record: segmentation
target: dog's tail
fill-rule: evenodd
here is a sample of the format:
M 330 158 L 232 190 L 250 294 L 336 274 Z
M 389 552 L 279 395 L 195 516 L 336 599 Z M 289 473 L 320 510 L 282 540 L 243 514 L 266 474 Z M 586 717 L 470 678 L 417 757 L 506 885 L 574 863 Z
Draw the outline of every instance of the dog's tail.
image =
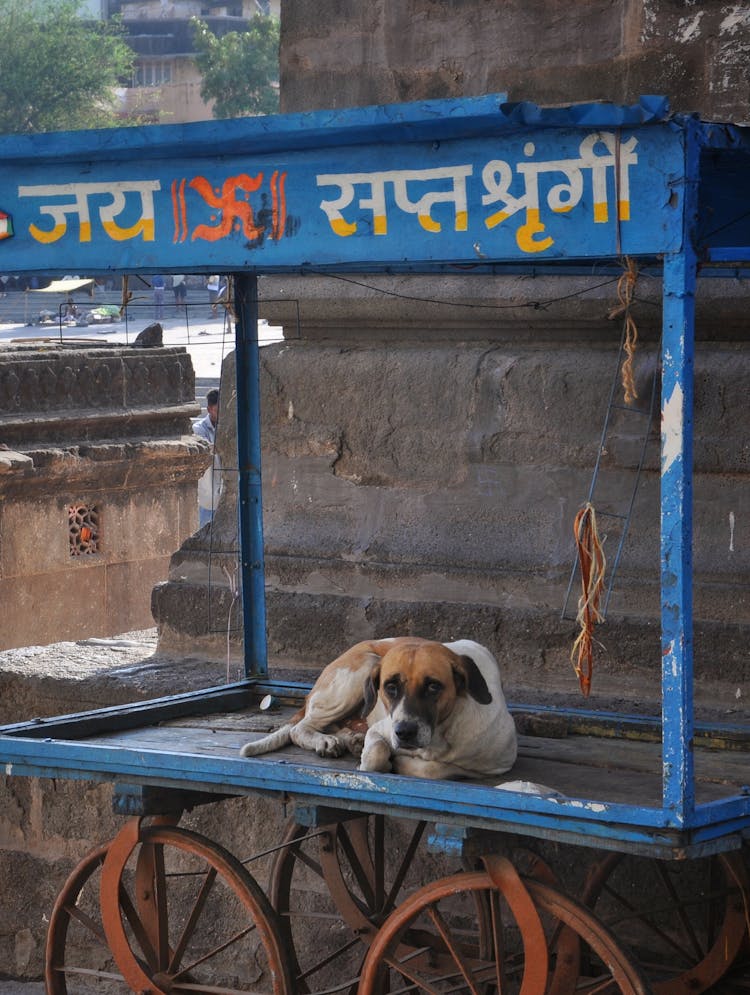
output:
M 255 756 L 274 751 L 288 745 L 291 741 L 291 731 L 296 723 L 288 723 L 271 733 L 259 739 L 246 743 L 241 749 L 239 754 L 243 757 L 248 757 Z

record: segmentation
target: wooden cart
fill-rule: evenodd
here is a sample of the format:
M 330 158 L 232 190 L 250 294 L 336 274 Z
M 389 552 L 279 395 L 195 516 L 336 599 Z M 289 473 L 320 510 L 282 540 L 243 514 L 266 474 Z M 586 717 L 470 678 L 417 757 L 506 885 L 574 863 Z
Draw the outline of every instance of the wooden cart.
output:
M 750 888 L 741 846 L 750 826 L 748 727 L 704 728 L 694 721 L 692 686 L 691 509 L 694 295 L 698 274 L 742 273 L 750 258 L 747 188 L 750 132 L 670 115 L 663 99 L 645 98 L 632 108 L 595 104 L 550 110 L 492 97 L 176 126 L 0 139 L 1 209 L 9 218 L 3 272 L 101 271 L 104 258 L 116 272 L 232 273 L 236 335 L 240 532 L 246 679 L 234 684 L 138 704 L 24 723 L 0 729 L 0 756 L 9 775 L 111 781 L 125 822 L 117 836 L 90 854 L 70 876 L 51 913 L 46 972 L 49 993 L 126 989 L 143 993 L 274 991 L 508 992 L 702 992 L 715 985 L 747 950 Z M 555 791 L 498 790 L 493 784 L 440 782 L 358 771 L 353 761 L 328 761 L 291 749 L 248 761 L 238 755 L 268 693 L 280 703 L 279 722 L 300 702 L 305 686 L 269 680 L 266 654 L 257 336 L 257 275 L 293 272 L 402 272 L 590 272 L 592 265 L 616 267 L 624 256 L 658 268 L 663 279 L 662 406 L 662 717 L 651 722 L 635 715 L 598 714 L 594 736 L 587 711 L 567 711 L 569 738 L 523 737 L 514 779 L 555 786 Z M 295 806 L 293 821 L 278 846 L 267 895 L 237 856 L 177 822 L 185 807 L 260 792 Z M 577 895 L 561 888 L 533 844 L 541 840 L 573 845 L 588 870 Z M 463 870 L 420 887 L 409 878 L 419 846 L 460 858 Z

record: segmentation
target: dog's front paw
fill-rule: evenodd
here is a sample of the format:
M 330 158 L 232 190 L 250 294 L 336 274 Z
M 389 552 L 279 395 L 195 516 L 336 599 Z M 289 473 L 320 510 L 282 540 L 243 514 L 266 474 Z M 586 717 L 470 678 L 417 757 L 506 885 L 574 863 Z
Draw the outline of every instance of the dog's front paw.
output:
M 391 772 L 392 768 L 391 759 L 391 751 L 387 743 L 383 740 L 379 740 L 372 744 L 368 744 L 366 749 L 363 750 L 359 766 L 359 770 L 374 772 Z
M 359 757 L 363 750 L 365 738 L 365 734 L 356 732 L 349 727 L 345 726 L 335 734 L 340 743 L 342 748 L 342 752 L 348 752 L 355 757 Z
M 360 733 L 355 733 L 350 738 L 348 745 L 349 750 L 352 755 L 359 758 L 363 753 L 365 740 L 365 735 Z
M 341 756 L 346 750 L 346 746 L 341 742 L 337 736 L 330 735 L 321 736 L 315 748 L 315 752 L 321 757 L 326 758 L 336 758 Z

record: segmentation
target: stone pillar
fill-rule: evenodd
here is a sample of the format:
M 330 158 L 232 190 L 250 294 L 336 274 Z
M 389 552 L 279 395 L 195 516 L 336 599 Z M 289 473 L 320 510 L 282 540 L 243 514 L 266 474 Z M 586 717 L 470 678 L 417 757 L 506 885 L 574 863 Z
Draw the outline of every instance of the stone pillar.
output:
M 578 697 L 570 660 L 578 592 L 574 589 L 565 620 L 561 615 L 574 555 L 573 521 L 588 494 L 612 382 L 617 373 L 621 323 L 606 317 L 616 301 L 616 279 L 550 278 L 534 280 L 437 276 L 408 282 L 416 297 L 410 302 L 387 294 L 393 278 L 367 278 L 371 292 L 322 278 L 274 278 L 273 301 L 261 306 L 270 322 L 284 324 L 287 340 L 261 349 L 264 512 L 269 641 L 273 665 L 321 665 L 360 639 L 408 633 L 443 639 L 474 637 L 499 653 L 514 695 L 533 684 Z M 744 383 L 750 372 L 750 357 L 743 343 L 742 301 L 749 291 L 733 280 L 702 288 L 696 368 L 696 635 L 698 676 L 740 684 L 750 677 L 740 646 L 750 622 L 745 593 L 750 572 L 750 554 L 735 531 L 730 550 L 729 522 L 745 521 Z M 594 689 L 612 693 L 622 674 L 657 695 L 659 674 L 659 585 L 658 422 L 616 408 L 601 467 L 596 509 L 627 512 L 644 431 L 648 442 L 631 528 L 610 601 L 607 623 L 596 632 L 601 643 Z M 153 592 L 162 651 L 226 658 L 227 628 L 234 677 L 240 653 L 239 607 L 231 598 L 236 545 L 236 491 L 230 474 L 214 525 L 192 537 L 173 557 L 169 582 Z M 645 276 L 639 281 L 634 316 L 640 333 L 634 368 L 642 406 L 647 405 L 658 353 L 661 284 Z M 232 357 L 223 370 L 219 448 L 224 462 L 236 452 Z M 611 572 L 620 527 L 602 515 L 600 524 Z M 456 307 L 437 307 L 431 322 L 424 315 L 435 299 L 454 300 Z
M 699 113 L 704 119 L 748 124 L 747 64 L 750 17 L 746 5 L 722 3 L 692 5 L 666 0 L 578 0 L 573 4 L 553 4 L 546 0 L 506 0 L 502 4 L 478 0 L 413 0 L 409 4 L 376 0 L 363 4 L 339 4 L 324 8 L 314 0 L 281 0 L 280 105 L 287 112 L 505 92 L 511 102 L 529 101 L 541 104 L 568 104 L 600 100 L 630 105 L 642 94 L 665 94 L 677 113 Z

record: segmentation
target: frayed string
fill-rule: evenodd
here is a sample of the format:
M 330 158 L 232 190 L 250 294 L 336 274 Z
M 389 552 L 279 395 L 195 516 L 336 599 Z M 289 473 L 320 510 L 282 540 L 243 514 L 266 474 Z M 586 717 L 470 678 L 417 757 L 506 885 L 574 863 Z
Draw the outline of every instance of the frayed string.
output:
M 636 349 L 638 337 L 638 330 L 631 313 L 631 307 L 638 274 L 637 264 L 627 256 L 625 262 L 625 269 L 617 284 L 617 293 L 620 304 L 611 309 L 608 315 L 609 320 L 624 315 L 624 343 L 625 359 L 622 366 L 622 381 L 625 403 L 630 404 L 638 397 L 633 370 L 633 361 Z
M 574 524 L 574 532 L 581 577 L 582 591 L 579 601 L 576 621 L 580 628 L 580 632 L 575 641 L 571 653 L 571 658 L 584 698 L 589 696 L 593 671 L 593 634 L 595 625 L 605 620 L 599 609 L 601 594 L 603 589 L 606 561 L 597 529 L 595 511 L 590 502 L 577 513 Z

